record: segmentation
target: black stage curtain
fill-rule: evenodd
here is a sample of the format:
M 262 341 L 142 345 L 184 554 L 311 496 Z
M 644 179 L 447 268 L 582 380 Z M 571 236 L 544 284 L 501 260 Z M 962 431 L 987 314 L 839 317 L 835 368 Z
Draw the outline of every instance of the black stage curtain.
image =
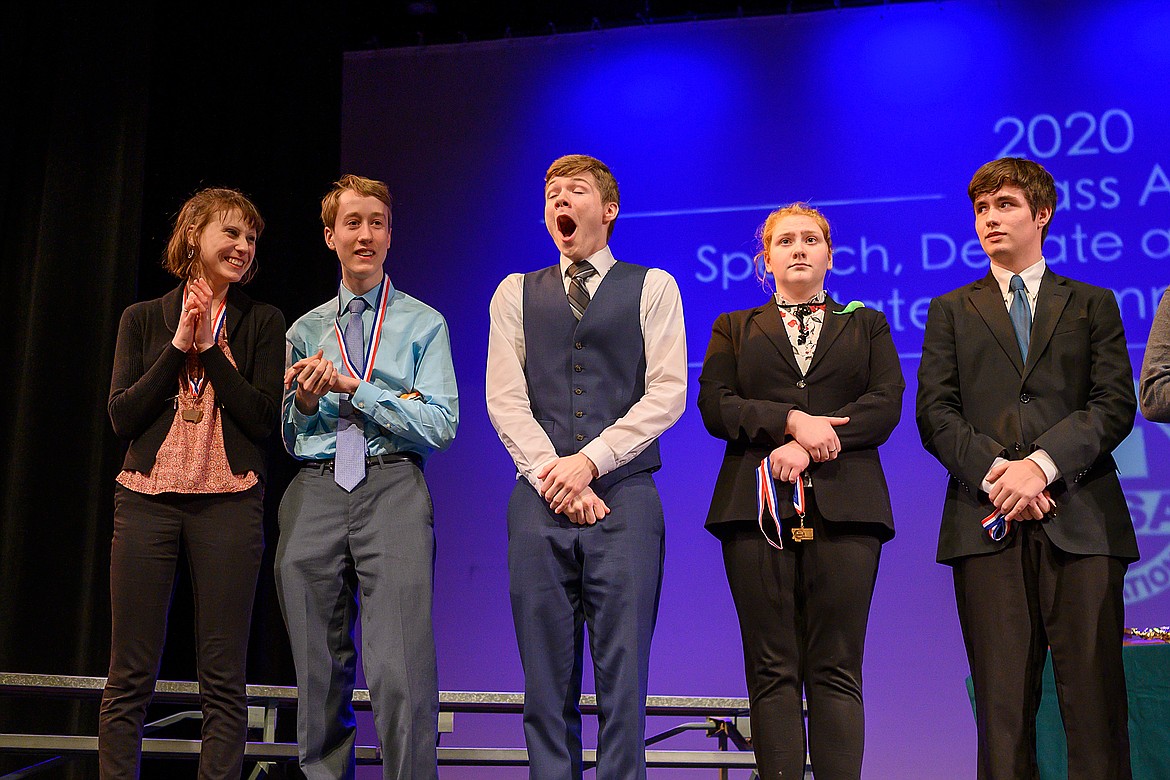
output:
M 320 198 L 339 173 L 341 26 L 329 4 L 294 2 L 262 10 L 245 3 L 225 6 L 144 4 L 136 12 L 103 4 L 28 4 L 0 30 L 0 95 L 0 257 L 5 275 L 1 290 L 5 438 L 0 473 L 0 671 L 104 676 L 108 665 L 109 621 L 108 567 L 114 478 L 120 468 L 122 448 L 110 429 L 105 407 L 117 325 L 122 309 L 135 300 L 159 296 L 175 284 L 158 266 L 173 216 L 190 193 L 203 186 L 235 186 L 253 198 L 269 225 L 258 243 L 259 272 L 248 293 L 282 308 L 289 321 L 330 295 L 337 280 L 336 258 L 324 247 L 318 215 Z M 271 563 L 275 542 L 275 506 L 294 469 L 274 436 L 266 515 L 268 546 L 256 603 L 249 660 L 249 681 L 291 685 L 295 680 L 273 588 Z M 0 732 L 96 734 L 96 703 L 0 698 Z M 181 565 L 161 677 L 195 680 L 191 597 Z M 96 777 L 95 762 L 79 759 L 45 773 L 44 777 Z M 144 776 L 181 777 L 193 771 L 193 762 L 146 763 Z M 33 763 L 32 757 L 2 757 L 0 772 Z

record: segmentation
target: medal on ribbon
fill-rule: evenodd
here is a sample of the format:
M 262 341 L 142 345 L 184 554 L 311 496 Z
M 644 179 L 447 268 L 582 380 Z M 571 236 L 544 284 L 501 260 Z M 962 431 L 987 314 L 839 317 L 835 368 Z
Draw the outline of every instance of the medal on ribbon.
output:
M 207 377 L 203 371 L 197 353 L 188 353 L 186 376 L 189 394 L 196 401 L 201 397 Z M 213 321 L 212 333 L 213 337 L 212 342 L 217 344 L 226 322 L 226 295 Z M 197 423 L 202 420 L 203 412 L 201 408 L 196 407 L 182 410 L 181 417 L 186 422 Z M 197 366 L 199 370 L 197 377 L 195 369 Z
M 758 515 L 758 524 L 768 543 L 776 549 L 783 549 L 782 530 L 778 508 L 778 502 L 772 470 L 770 454 L 762 460 L 756 471 Z M 791 529 L 792 538 L 794 542 L 812 541 L 814 537 L 814 529 L 805 527 L 806 503 L 806 487 L 811 487 L 811 478 L 803 472 L 793 487 L 793 505 L 800 523 L 799 527 Z M 775 527 L 777 542 L 773 542 L 764 524 L 764 515 L 768 515 Z
M 806 502 L 805 493 L 806 486 L 811 486 L 811 479 L 807 473 L 802 473 L 793 486 L 793 503 L 800 524 L 798 528 L 791 529 L 792 536 L 794 542 L 812 541 L 814 537 L 814 529 L 805 527 Z
M 382 287 L 375 310 L 369 338 L 365 338 L 365 351 L 363 369 L 359 369 L 346 347 L 344 337 L 339 318 L 335 321 L 335 335 L 342 357 L 342 364 L 349 373 L 351 377 L 368 382 L 372 375 L 375 357 L 380 344 L 383 322 L 388 303 L 390 285 L 388 283 L 388 277 L 384 275 Z

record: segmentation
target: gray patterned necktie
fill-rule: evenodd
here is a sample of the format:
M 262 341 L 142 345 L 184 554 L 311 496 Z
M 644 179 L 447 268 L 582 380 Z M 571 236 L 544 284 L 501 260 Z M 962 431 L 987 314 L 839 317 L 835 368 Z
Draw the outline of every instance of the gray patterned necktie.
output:
M 335 482 L 349 493 L 364 479 L 366 470 L 366 443 L 363 423 L 360 415 L 355 413 L 349 395 L 342 394 L 339 402 L 334 469 Z M 352 364 L 360 374 L 365 371 L 365 338 L 362 315 L 367 305 L 362 297 L 354 297 L 348 305 L 349 318 L 344 330 L 344 342 Z
M 591 298 L 585 283 L 587 279 L 597 274 L 596 269 L 587 261 L 579 261 L 571 264 L 566 272 L 570 278 L 568 290 L 568 300 L 573 313 L 577 320 L 581 319 L 590 302 Z
M 1027 362 L 1032 320 L 1032 313 L 1027 290 L 1021 276 L 1017 274 L 1012 276 L 1009 285 L 1009 289 L 1013 294 L 1013 298 L 1009 312 L 1023 361 Z

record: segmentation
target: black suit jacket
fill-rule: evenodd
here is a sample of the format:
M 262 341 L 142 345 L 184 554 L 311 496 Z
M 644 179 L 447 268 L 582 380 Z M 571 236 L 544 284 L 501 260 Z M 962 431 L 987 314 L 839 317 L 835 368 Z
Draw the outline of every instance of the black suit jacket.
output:
M 1020 459 L 1040 448 L 1050 455 L 1062 476 L 1048 488 L 1057 505 L 1056 515 L 1044 521 L 1048 538 L 1062 550 L 1076 554 L 1103 554 L 1134 561 L 1138 556 L 1135 534 L 1111 453 L 1131 431 L 1136 410 L 1133 376 L 1118 306 L 1111 291 L 1065 278 L 1045 270 L 1036 303 L 1027 364 L 1023 363 L 1003 298 L 992 274 L 931 301 L 918 377 L 917 420 L 922 443 L 950 472 L 938 546 L 939 562 L 996 551 L 1008 543 L 992 541 L 980 524 L 994 507 L 979 486 L 995 458 Z
M 865 308 L 841 315 L 842 306 L 828 298 L 824 323 L 808 373 L 802 377 L 778 308 L 773 301 L 757 308 L 723 314 L 716 320 L 700 378 L 699 408 L 709 433 L 728 442 L 705 526 L 710 530 L 728 522 L 757 521 L 756 469 L 771 450 L 791 439 L 784 434 L 788 412 L 795 409 L 814 415 L 850 416 L 850 422 L 836 429 L 843 449 L 835 460 L 809 464 L 817 506 L 826 520 L 872 523 L 883 540 L 893 537 L 894 529 L 888 491 L 877 449 L 889 436 L 899 421 L 904 383 L 899 360 L 884 314 Z M 775 482 L 782 516 L 794 516 L 791 484 Z
M 263 443 L 278 421 L 284 364 L 284 317 L 276 307 L 254 301 L 232 284 L 226 296 L 227 312 L 225 326 L 236 369 L 217 344 L 200 355 L 208 379 L 224 412 L 221 416 L 226 456 L 234 474 L 252 471 L 264 477 Z M 163 297 L 133 304 L 124 311 L 120 322 L 108 406 L 109 415 L 116 434 L 129 442 L 122 468 L 149 474 L 173 421 L 180 374 L 185 368 L 186 355 L 171 344 L 179 320 L 183 289 L 182 285 Z

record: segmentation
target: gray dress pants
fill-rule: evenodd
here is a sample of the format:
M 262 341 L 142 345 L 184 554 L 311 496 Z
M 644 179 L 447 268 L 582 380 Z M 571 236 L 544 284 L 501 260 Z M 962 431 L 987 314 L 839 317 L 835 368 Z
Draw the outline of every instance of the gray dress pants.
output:
M 331 468 L 304 467 L 285 493 L 279 510 L 280 536 L 276 556 L 276 581 L 298 679 L 298 740 L 301 768 L 310 780 L 347 780 L 355 776 L 355 721 L 351 700 L 355 684 L 357 655 L 353 635 L 360 608 L 362 624 L 362 659 L 383 756 L 384 778 L 402 780 L 437 778 L 437 735 L 438 691 L 432 616 L 434 551 L 433 508 L 421 470 L 410 461 L 370 466 L 366 478 L 350 494 L 336 485 Z

